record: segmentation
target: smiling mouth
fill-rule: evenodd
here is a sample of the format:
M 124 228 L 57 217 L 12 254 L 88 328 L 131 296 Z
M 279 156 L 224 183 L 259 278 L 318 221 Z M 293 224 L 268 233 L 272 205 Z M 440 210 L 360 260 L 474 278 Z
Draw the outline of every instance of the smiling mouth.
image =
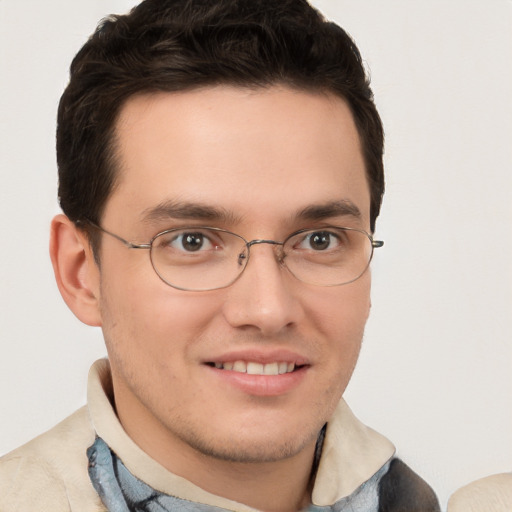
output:
M 225 370 L 252 375 L 265 375 L 276 376 L 294 372 L 296 370 L 301 368 L 302 366 L 287 362 L 273 362 L 264 364 L 256 362 L 249 362 L 238 360 L 239 361 L 227 362 L 210 362 L 206 364 L 209 366 L 217 368 L 215 369 Z

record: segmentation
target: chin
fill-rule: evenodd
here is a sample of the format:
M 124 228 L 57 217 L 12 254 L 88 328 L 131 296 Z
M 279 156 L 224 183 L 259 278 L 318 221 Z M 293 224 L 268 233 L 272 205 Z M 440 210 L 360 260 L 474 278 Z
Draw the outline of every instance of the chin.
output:
M 228 443 L 221 445 L 217 444 L 196 443 L 195 448 L 204 455 L 220 460 L 239 463 L 264 463 L 275 462 L 291 458 L 297 455 L 305 449 L 312 441 L 311 439 L 305 440 L 298 440 L 294 439 L 284 440 L 277 440 L 273 442 L 267 440 L 261 441 L 252 439 L 251 441 L 239 440 L 232 440 Z M 316 434 L 313 439 L 316 441 Z
M 211 433 L 208 437 L 204 436 L 204 432 L 198 435 L 189 430 L 185 438 L 181 439 L 201 454 L 220 460 L 242 463 L 257 463 L 274 462 L 291 458 L 297 455 L 307 448 L 315 445 L 319 433 L 323 425 L 309 425 L 302 423 L 298 429 L 296 425 L 277 425 L 270 422 L 265 425 L 253 425 L 248 428 L 239 427 L 235 429 L 231 429 L 224 432 Z M 269 425 L 276 427 L 269 429 Z

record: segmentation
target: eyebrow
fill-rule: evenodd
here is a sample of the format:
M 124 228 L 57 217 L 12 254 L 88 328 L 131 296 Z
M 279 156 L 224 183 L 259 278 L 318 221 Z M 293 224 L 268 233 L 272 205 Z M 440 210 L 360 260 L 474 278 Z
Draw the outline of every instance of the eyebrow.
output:
M 317 205 L 311 205 L 299 211 L 297 217 L 306 220 L 321 220 L 333 217 L 348 216 L 354 217 L 361 220 L 362 216 L 360 209 L 355 204 L 348 200 L 339 200 Z
M 153 207 L 147 209 L 142 212 L 142 222 L 149 223 L 174 219 L 208 221 L 228 225 L 234 225 L 242 221 L 242 217 L 238 216 L 224 208 L 205 204 L 189 202 L 182 202 L 174 200 L 167 200 Z M 316 221 L 335 217 L 350 216 L 361 220 L 362 215 L 359 209 L 355 204 L 348 200 L 343 199 L 320 204 L 310 205 L 300 210 L 296 213 L 295 218 L 307 221 Z
M 236 223 L 239 219 L 231 212 L 221 207 L 199 204 L 201 203 L 182 202 L 174 200 L 169 200 L 161 203 L 154 207 L 148 208 L 142 212 L 142 221 L 148 223 L 172 219 L 206 220 L 229 224 Z

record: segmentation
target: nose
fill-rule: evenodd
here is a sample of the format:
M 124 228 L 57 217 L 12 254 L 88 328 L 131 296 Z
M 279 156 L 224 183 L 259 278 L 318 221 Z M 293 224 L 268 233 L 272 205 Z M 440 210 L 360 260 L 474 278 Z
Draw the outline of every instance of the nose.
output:
M 234 327 L 259 331 L 264 336 L 276 335 L 296 325 L 301 319 L 303 312 L 297 288 L 300 284 L 287 270 L 281 262 L 278 256 L 280 244 L 270 241 L 259 241 L 252 243 L 250 259 L 243 273 L 239 278 L 228 290 L 228 294 L 223 306 L 224 315 L 228 323 Z

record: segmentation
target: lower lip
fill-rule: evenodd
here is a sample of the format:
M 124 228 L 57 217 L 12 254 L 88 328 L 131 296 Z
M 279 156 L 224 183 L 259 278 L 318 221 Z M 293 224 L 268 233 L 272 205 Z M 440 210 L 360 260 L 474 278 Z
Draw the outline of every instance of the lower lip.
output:
M 284 395 L 296 389 L 305 377 L 308 369 L 306 366 L 301 367 L 292 372 L 279 375 L 254 375 L 227 370 L 218 369 L 214 367 L 207 366 L 217 377 L 227 384 L 247 394 L 255 396 L 266 396 L 270 397 Z

